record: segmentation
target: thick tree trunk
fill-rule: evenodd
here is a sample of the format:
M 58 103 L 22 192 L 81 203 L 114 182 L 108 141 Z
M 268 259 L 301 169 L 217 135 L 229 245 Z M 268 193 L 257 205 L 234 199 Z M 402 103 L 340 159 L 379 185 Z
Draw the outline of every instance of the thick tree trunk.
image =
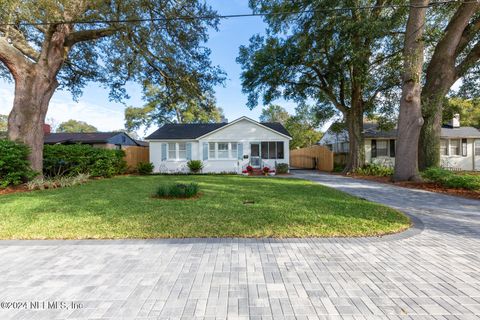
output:
M 48 108 L 49 102 L 54 92 L 58 85 L 55 77 L 53 77 L 47 72 L 42 72 L 38 67 L 34 67 L 17 78 L 15 82 L 15 96 L 12 110 L 9 116 L 8 125 L 8 137 L 10 140 L 22 142 L 31 148 L 29 159 L 32 169 L 41 174 L 43 165 L 43 149 L 44 137 L 43 126 Z
M 443 60 L 432 61 L 426 71 L 426 83 L 422 90 L 422 94 L 421 98 L 422 104 L 422 111 L 424 122 L 421 131 L 418 150 L 418 159 L 420 171 L 429 167 L 436 166 L 440 166 L 440 138 L 442 123 L 442 116 L 444 99 L 451 87 L 457 79 L 455 69 L 450 67 L 455 62 L 449 63 Z
M 350 173 L 363 166 L 365 162 L 365 149 L 364 145 L 363 122 L 363 109 L 360 107 L 353 108 L 353 106 L 346 115 L 346 120 L 348 129 L 349 143 L 349 152 L 347 161 L 347 165 L 344 171 L 346 173 Z
M 419 179 L 418 170 L 418 142 L 423 121 L 421 110 L 421 87 L 420 83 L 422 71 L 424 47 L 423 36 L 425 20 L 426 8 L 429 2 L 428 0 L 412 0 L 410 12 L 406 30 L 404 53 L 404 68 L 402 94 L 400 103 L 400 107 L 396 148 L 396 156 L 394 176 L 394 181 L 414 180 Z

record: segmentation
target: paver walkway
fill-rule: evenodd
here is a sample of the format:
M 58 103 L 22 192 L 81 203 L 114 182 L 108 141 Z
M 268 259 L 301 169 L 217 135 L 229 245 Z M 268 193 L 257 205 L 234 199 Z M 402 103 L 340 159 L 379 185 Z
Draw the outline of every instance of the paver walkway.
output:
M 416 227 L 403 234 L 372 239 L 260 239 L 210 239 L 111 241 L 0 241 L 0 319 L 242 319 L 480 319 L 480 202 L 341 177 L 297 172 L 296 177 L 309 179 L 365 198 L 400 208 L 418 219 Z M 52 303 L 43 310 L 33 310 L 29 304 L 26 309 L 4 309 L 11 306 L 7 302 L 44 301 Z M 55 308 L 54 302 L 67 303 L 68 309 Z M 82 308 L 71 309 L 71 301 Z

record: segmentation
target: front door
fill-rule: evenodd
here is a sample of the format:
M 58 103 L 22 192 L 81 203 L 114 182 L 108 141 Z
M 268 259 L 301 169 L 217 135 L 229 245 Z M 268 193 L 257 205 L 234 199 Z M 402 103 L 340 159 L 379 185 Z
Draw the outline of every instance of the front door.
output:
M 261 164 L 260 149 L 260 143 L 251 143 L 250 148 L 250 165 L 255 168 L 260 168 Z
M 474 170 L 479 171 L 480 171 L 480 139 L 475 139 L 474 144 Z

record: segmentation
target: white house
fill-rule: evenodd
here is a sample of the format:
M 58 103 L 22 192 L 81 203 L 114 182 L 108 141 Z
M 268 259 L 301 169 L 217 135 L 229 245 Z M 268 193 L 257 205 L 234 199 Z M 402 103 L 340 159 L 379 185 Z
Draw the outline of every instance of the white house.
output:
M 150 146 L 150 160 L 155 166 L 154 172 L 188 172 L 187 164 L 188 160 L 202 160 L 204 167 L 203 172 L 231 172 L 240 173 L 249 165 L 255 168 L 260 168 L 267 166 L 273 169 L 277 163 L 284 163 L 289 164 L 289 143 L 292 138 L 284 127 L 279 123 L 261 123 L 246 117 L 242 117 L 229 123 L 168 124 L 163 126 L 146 138 Z
M 480 171 L 480 130 L 472 127 L 461 127 L 458 114 L 449 124 L 441 128 L 441 145 L 440 150 L 442 167 L 454 170 L 476 171 Z M 379 129 L 377 123 L 364 123 L 365 152 L 366 162 L 381 164 L 387 166 L 393 166 L 395 162 L 395 146 L 397 130 L 383 131 Z M 319 142 L 319 144 L 324 145 L 336 153 L 348 152 L 348 134 L 344 131 L 337 133 L 328 130 Z

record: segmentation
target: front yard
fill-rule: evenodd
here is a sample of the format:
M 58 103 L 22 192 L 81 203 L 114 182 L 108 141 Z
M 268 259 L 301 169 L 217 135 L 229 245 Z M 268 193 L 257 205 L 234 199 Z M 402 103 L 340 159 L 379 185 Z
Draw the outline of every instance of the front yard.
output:
M 371 236 L 397 232 L 409 228 L 410 222 L 406 216 L 392 209 L 347 195 L 341 192 L 303 180 L 293 179 L 258 178 L 234 176 L 122 176 L 109 179 L 91 181 L 86 184 L 62 189 L 27 192 L 0 196 L 0 239 L 65 239 L 211 237 L 291 237 L 364 236 Z M 172 200 L 153 198 L 153 194 L 159 184 L 166 181 L 198 183 L 202 194 L 199 198 L 184 200 Z

